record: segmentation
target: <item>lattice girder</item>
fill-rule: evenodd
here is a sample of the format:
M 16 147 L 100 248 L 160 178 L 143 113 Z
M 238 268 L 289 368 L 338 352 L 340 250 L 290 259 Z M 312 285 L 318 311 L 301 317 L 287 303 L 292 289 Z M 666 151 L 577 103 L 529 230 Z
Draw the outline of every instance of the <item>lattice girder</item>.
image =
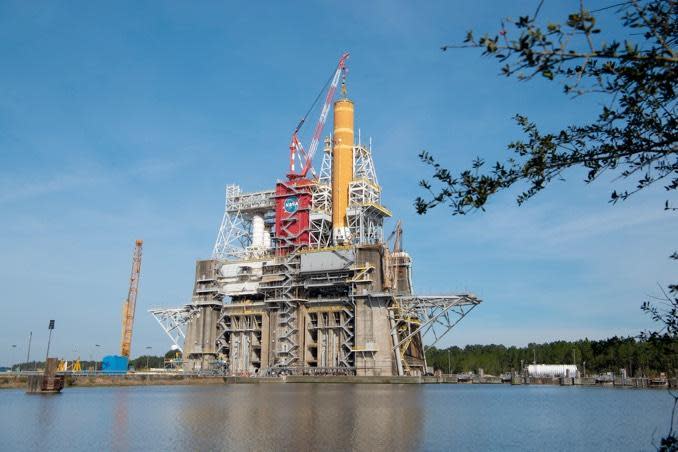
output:
M 185 327 L 197 311 L 189 305 L 182 308 L 154 308 L 148 310 L 153 316 L 167 335 L 178 349 L 183 352 L 183 348 L 182 344 L 185 339 Z
M 412 319 L 416 319 L 418 324 L 414 329 L 409 328 L 404 337 L 398 336 L 399 342 L 393 345 L 394 350 L 398 349 L 419 333 L 423 341 L 430 332 L 433 337 L 433 342 L 427 346 L 433 346 L 458 324 L 463 318 L 482 301 L 472 294 L 462 294 L 447 296 L 404 296 L 396 297 L 394 306 L 390 308 L 395 310 L 396 323 L 395 327 L 397 332 L 403 324 L 410 323 Z

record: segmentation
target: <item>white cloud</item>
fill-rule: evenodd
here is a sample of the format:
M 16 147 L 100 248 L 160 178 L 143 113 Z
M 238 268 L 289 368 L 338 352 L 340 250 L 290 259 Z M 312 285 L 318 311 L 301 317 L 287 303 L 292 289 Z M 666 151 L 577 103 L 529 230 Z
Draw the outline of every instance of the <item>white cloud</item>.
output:
M 26 175 L 19 177 L 3 178 L 0 184 L 0 203 L 12 202 L 46 195 L 54 193 L 94 184 L 100 180 L 100 176 L 84 171 L 76 171 L 74 172 L 46 178 L 39 178 L 35 175 Z
M 150 159 L 141 161 L 121 170 L 105 170 L 97 165 L 84 165 L 78 168 L 55 169 L 46 174 L 37 173 L 6 175 L 0 180 L 0 204 L 25 200 L 62 192 L 105 184 L 129 177 L 139 177 L 143 179 L 148 179 L 167 176 L 175 172 L 184 165 L 186 161 Z

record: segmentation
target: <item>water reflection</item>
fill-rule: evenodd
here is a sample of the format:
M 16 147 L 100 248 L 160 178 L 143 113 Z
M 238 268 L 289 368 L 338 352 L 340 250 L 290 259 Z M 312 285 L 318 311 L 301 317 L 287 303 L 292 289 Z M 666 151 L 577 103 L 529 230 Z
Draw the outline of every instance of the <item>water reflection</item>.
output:
M 129 391 L 117 391 L 114 396 L 113 418 L 112 435 L 112 443 L 111 445 L 114 450 L 129 450 L 131 449 L 129 441 L 128 425 L 128 409 L 129 403 L 128 401 Z
M 225 386 L 222 395 L 215 397 L 215 393 L 186 393 L 182 405 L 182 423 L 180 443 L 193 449 L 269 449 L 302 450 L 348 448 L 366 450 L 410 450 L 419 448 L 423 428 L 423 413 L 421 387 L 410 388 L 388 385 L 355 385 L 262 384 L 243 386 Z
M 564 450 L 647 450 L 665 429 L 673 400 L 663 391 L 494 385 L 411 385 L 260 384 L 252 385 L 178 386 L 88 388 L 67 388 L 61 396 L 28 396 L 22 391 L 0 390 L 0 450 L 296 450 L 365 450 L 371 452 L 383 450 Z
M 60 405 L 54 400 L 63 396 L 60 394 L 29 394 L 30 400 L 37 403 L 37 415 L 36 420 L 38 435 L 30 439 L 33 443 L 35 447 L 40 447 L 51 442 L 51 438 L 55 428 L 58 428 L 58 418 L 60 409 Z

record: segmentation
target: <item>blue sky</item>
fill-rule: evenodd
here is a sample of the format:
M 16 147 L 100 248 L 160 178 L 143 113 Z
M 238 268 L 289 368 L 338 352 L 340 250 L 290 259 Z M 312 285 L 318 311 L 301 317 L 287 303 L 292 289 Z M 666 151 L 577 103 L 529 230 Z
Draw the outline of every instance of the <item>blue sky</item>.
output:
M 414 282 L 418 293 L 474 292 L 485 300 L 442 344 L 499 343 L 520 345 L 535 341 L 633 335 L 652 324 L 639 311 L 641 301 L 676 274 L 668 259 L 675 236 L 675 219 L 662 211 L 664 196 L 659 186 L 615 207 L 608 204 L 610 180 L 584 186 L 581 173 L 573 172 L 522 207 L 515 206 L 515 192 L 498 195 L 485 212 L 456 218 L 441 208 L 424 217 L 415 215 L 411 202 L 420 193 L 416 182 L 428 173 L 416 156 L 423 148 L 437 155 L 451 168 L 464 169 L 477 154 L 491 161 L 507 155 L 505 144 L 521 136 L 511 117 L 524 112 L 547 130 L 592 117 L 599 99 L 568 100 L 557 85 L 539 80 L 527 84 L 500 77 L 498 64 L 471 51 L 440 52 L 441 44 L 461 41 L 467 29 L 495 31 L 500 17 L 532 12 L 537 1 L 469 2 L 451 1 L 433 2 L 199 2 L 0 2 L 0 251 L 1 364 L 25 355 L 28 332 L 33 331 L 33 356 L 44 356 L 48 319 L 56 319 L 53 353 L 67 358 L 118 352 L 121 304 L 126 296 L 134 239 L 145 241 L 132 355 L 166 351 L 171 344 L 146 310 L 154 306 L 179 306 L 190 300 L 195 259 L 209 257 L 223 209 L 223 190 L 226 183 L 238 183 L 246 190 L 268 189 L 285 174 L 289 135 L 345 49 L 351 52 L 348 90 L 356 105 L 357 124 L 365 138 L 371 137 L 385 204 L 405 223 L 405 246 L 414 258 Z M 547 2 L 542 12 L 544 19 L 557 21 L 579 6 L 577 1 Z M 591 1 L 592 8 L 609 4 Z

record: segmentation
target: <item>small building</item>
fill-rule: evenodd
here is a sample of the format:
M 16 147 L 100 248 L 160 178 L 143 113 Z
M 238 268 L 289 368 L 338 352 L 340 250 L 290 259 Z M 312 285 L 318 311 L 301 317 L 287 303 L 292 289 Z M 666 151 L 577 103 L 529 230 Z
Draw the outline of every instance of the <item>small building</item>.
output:
M 561 377 L 576 378 L 578 375 L 578 370 L 576 365 L 550 364 L 531 364 L 527 366 L 528 375 L 531 377 Z

